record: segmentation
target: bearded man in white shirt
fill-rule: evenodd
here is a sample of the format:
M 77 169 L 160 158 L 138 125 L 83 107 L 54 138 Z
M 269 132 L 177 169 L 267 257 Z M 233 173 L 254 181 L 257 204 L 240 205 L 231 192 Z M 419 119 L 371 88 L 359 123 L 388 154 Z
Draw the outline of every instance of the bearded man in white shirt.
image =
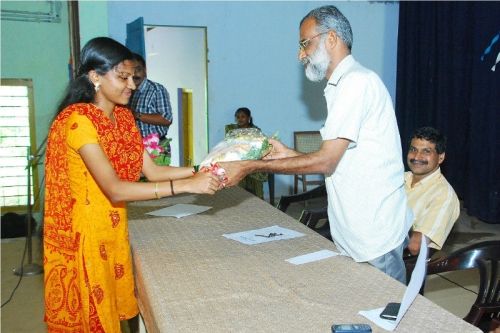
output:
M 300 23 L 299 59 L 304 64 L 306 76 L 313 81 L 328 80 L 325 91 L 328 113 L 324 127 L 320 130 L 323 142 L 319 151 L 307 154 L 301 154 L 274 140 L 270 140 L 274 149 L 264 160 L 220 163 L 227 173 L 229 186 L 236 185 L 246 174 L 261 171 L 289 174 L 324 174 L 328 197 L 328 213 L 332 237 L 338 249 L 358 262 L 367 262 L 401 282 L 406 284 L 406 274 L 402 256 L 405 241 L 412 221 L 411 212 L 408 208 L 404 185 L 401 143 L 392 102 L 389 93 L 377 74 L 361 66 L 351 55 L 352 39 L 352 30 L 349 22 L 335 6 L 323 6 L 308 13 Z

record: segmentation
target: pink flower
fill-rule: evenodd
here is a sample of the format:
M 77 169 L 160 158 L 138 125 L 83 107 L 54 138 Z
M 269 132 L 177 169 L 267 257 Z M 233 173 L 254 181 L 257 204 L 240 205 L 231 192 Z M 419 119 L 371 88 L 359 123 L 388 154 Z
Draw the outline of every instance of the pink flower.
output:
M 225 169 L 224 169 L 217 163 L 210 163 L 210 167 L 201 167 L 200 171 L 207 172 L 209 172 L 218 177 L 220 181 L 225 182 L 227 181 L 227 177 L 225 173 Z
M 157 133 L 153 133 L 143 138 L 143 143 L 148 153 L 153 159 L 163 152 L 164 152 L 164 148 L 163 147 L 159 145 L 160 139 L 159 141 L 159 136 Z
M 170 165 L 170 143 L 171 139 L 167 139 L 160 141 L 159 135 L 157 133 L 153 133 L 143 138 L 143 144 L 148 154 L 153 160 L 157 165 Z

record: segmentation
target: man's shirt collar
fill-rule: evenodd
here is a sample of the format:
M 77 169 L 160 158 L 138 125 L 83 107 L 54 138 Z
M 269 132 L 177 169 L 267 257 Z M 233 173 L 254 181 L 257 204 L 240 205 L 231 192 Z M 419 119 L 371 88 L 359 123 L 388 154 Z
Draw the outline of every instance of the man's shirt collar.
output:
M 146 88 L 147 84 L 148 86 L 148 81 L 147 76 L 136 89 L 138 91 L 143 92 Z
M 355 61 L 354 57 L 350 54 L 344 58 L 337 66 L 334 70 L 329 80 L 328 81 L 326 89 L 330 86 L 337 86 L 340 80 L 343 76 L 348 70 L 355 62 Z
M 422 179 L 418 182 L 413 185 L 413 187 L 418 186 L 420 186 L 427 183 L 435 181 L 437 178 L 441 177 L 441 173 L 440 168 L 439 166 L 434 172 Z M 413 177 L 413 173 L 410 171 L 406 180 L 407 184 L 409 188 L 412 188 L 411 184 L 412 184 Z

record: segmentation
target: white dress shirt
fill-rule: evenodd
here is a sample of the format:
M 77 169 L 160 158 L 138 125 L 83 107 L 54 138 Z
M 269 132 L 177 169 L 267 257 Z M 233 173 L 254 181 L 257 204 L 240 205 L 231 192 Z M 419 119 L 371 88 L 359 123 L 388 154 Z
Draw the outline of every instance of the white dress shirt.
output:
M 333 140 L 342 137 L 351 141 L 333 174 L 326 176 L 325 181 L 328 194 L 328 212 L 332 237 L 339 249 L 357 261 L 369 261 L 393 250 L 403 242 L 411 225 L 412 220 L 411 211 L 407 207 L 407 200 L 404 188 L 404 171 L 400 138 L 392 102 L 389 93 L 377 74 L 363 67 L 350 54 L 340 62 L 332 74 L 324 91 L 328 110 L 328 114 L 324 127 L 320 130 L 323 140 Z

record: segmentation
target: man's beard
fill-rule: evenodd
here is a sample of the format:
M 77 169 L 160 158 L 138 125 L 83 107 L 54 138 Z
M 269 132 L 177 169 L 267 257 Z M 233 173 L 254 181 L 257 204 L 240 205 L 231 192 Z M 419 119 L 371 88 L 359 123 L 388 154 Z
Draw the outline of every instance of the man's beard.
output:
M 324 79 L 326 75 L 330 61 L 330 59 L 322 39 L 316 51 L 311 55 L 303 59 L 302 63 L 304 64 L 306 77 L 311 81 L 316 82 L 320 81 Z

